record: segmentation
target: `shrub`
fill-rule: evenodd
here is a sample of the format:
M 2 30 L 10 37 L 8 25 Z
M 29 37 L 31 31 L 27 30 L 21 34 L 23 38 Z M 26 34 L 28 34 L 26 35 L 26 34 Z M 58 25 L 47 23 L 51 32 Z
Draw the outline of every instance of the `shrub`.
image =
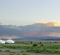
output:
M 10 55 L 14 55 L 12 52 Z
M 42 42 L 41 45 L 42 46 L 43 46 Z
M 33 44 L 33 46 L 39 46 L 37 44 Z
M 0 50 L 1 53 L 3 51 L 1 50 Z

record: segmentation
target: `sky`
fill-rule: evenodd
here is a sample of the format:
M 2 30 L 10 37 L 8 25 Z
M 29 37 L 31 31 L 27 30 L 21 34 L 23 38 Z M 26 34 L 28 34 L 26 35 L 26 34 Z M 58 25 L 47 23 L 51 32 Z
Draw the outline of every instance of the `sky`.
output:
M 38 22 L 43 22 L 56 21 L 60 21 L 60 0 L 0 0 L 0 23 L 10 25 L 27 25 L 32 24 Z

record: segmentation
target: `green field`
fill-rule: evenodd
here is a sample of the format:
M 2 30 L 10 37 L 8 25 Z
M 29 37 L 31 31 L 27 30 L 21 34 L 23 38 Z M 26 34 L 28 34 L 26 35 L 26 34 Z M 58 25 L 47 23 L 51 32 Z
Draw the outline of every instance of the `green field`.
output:
M 60 54 L 60 43 L 56 43 L 55 41 L 55 43 L 49 42 L 36 42 L 32 41 L 34 42 L 28 41 L 17 41 L 13 44 L 0 44 L 0 55 L 41 55 L 45 54 L 43 55 L 47 54 L 45 55 L 50 54 L 55 54 L 53 55 L 57 54 Z

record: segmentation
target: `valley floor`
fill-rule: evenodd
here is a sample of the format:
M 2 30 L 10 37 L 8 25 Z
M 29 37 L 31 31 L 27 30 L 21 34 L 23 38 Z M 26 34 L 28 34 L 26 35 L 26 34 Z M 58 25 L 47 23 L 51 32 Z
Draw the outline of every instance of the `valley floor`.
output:
M 41 42 L 27 41 L 17 41 L 13 44 L 0 44 L 0 55 L 60 55 L 60 43 L 56 42 L 52 43 L 54 42 Z

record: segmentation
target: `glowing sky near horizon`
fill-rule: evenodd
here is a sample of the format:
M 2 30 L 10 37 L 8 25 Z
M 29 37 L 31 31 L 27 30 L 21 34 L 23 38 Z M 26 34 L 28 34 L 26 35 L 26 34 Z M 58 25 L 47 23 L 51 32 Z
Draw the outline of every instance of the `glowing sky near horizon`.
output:
M 60 0 L 0 0 L 0 23 L 5 24 L 19 25 L 24 25 L 31 24 L 37 22 L 45 22 L 52 21 L 57 20 L 55 21 L 60 21 Z

